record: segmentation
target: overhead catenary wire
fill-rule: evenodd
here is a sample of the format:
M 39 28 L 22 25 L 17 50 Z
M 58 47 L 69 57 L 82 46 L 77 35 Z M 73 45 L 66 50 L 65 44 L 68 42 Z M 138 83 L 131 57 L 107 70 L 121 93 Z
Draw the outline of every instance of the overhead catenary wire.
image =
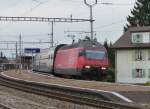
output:
M 36 3 L 37 3 L 34 7 L 30 8 L 25 14 L 27 14 L 33 11 L 38 8 L 38 7 L 42 5 L 42 2 L 39 0 L 30 0 L 33 1 Z M 115 23 L 112 23 L 109 25 L 110 24 L 106 25 L 108 24 L 104 25 L 100 26 L 101 27 L 96 27 L 96 29 L 104 28 L 102 27 L 104 26 L 105 28 L 113 25 L 117 25 L 119 23 L 113 24 Z M 65 1 L 68 2 L 66 1 L 71 2 L 79 2 L 83 3 L 83 0 L 78 1 L 80 0 L 76 1 L 78 0 L 63 0 L 61 1 Z M 100 2 L 102 1 L 101 0 L 98 0 L 99 5 L 100 4 L 104 4 Z M 129 4 L 119 4 L 122 5 L 131 5 Z M 115 3 L 111 4 L 115 6 Z M 47 1 L 48 1 L 49 0 L 47 0 Z M 36 6 L 37 6 L 37 7 L 36 8 Z
M 38 4 L 28 10 L 21 15 L 22 16 L 26 15 L 35 10 L 35 9 L 49 1 L 50 0 L 46 0 L 42 2 L 36 0 L 32 0 L 32 1 L 36 1 Z
M 100 0 L 98 0 L 98 4 L 100 5 L 107 6 L 133 6 L 134 5 L 136 0 L 132 3 L 116 3 L 108 2 L 104 2 Z M 113 22 L 109 24 L 103 25 L 100 27 L 105 27 L 105 28 L 110 26 L 119 24 L 124 22 L 126 20 L 121 20 L 121 23 L 120 21 L 118 22 Z M 79 3 L 80 1 L 81 3 L 84 1 L 81 2 L 81 0 L 79 1 L 75 0 L 65 0 L 63 1 L 77 2 Z M 80 11 L 80 14 L 77 15 L 83 15 L 86 13 L 84 12 L 81 13 Z M 97 30 L 99 27 L 96 27 Z M 95 29 L 95 28 L 94 27 L 94 29 Z
M 24 16 L 35 10 L 35 9 L 49 1 L 50 0 L 48 0 L 41 2 L 37 0 L 31 0 L 34 1 L 38 2 L 38 4 L 28 10 L 22 14 L 20 15 L 23 16 Z M 9 27 L 11 25 L 9 24 L 9 25 L 4 26 L 6 27 L 0 27 L 0 30 L 2 30 Z M 10 24 L 12 25 L 15 23 L 13 22 Z
M 98 0 L 98 4 L 100 5 L 104 5 L 117 6 L 127 6 L 134 5 L 134 3 L 116 3 L 108 2 L 104 2 L 100 0 Z M 83 1 L 81 0 L 80 1 L 74 0 L 64 0 L 62 1 L 68 2 L 79 3 L 83 3 Z
M 120 21 L 109 23 L 111 24 L 107 24 L 96 27 L 93 29 L 100 29 L 108 27 L 122 23 L 123 23 L 127 20 L 120 20 Z
M 38 3 L 42 3 L 40 1 L 36 0 L 31 0 Z

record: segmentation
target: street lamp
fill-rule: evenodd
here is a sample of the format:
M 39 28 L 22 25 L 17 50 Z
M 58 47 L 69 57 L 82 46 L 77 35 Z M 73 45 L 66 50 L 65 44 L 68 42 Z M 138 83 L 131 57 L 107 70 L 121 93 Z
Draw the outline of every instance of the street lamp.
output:
M 90 18 L 91 30 L 91 40 L 93 40 L 93 20 L 94 22 L 93 18 L 92 7 L 97 4 L 97 0 L 94 1 L 96 2 L 92 3 L 87 3 L 87 0 L 84 0 L 84 2 L 90 9 Z

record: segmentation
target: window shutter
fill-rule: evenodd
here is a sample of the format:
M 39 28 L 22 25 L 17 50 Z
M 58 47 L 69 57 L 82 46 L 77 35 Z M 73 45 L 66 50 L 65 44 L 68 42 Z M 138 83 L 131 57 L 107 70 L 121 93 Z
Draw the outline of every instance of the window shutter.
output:
M 146 76 L 145 69 L 142 69 L 142 78 L 145 78 Z
M 135 61 L 136 60 L 136 56 L 135 58 L 136 54 L 135 50 L 133 50 L 132 55 L 132 60 Z
M 143 61 L 146 60 L 146 53 L 143 49 L 142 51 L 142 59 Z
M 148 69 L 148 78 L 150 78 L 150 69 Z
M 132 69 L 132 77 L 135 78 L 136 78 L 136 70 L 134 69 Z

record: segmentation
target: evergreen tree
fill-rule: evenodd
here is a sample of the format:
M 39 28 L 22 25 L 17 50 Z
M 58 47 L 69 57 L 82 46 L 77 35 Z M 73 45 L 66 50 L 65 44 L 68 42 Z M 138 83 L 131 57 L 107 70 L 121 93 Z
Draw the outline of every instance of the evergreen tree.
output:
M 109 46 L 109 50 L 108 55 L 110 62 L 110 66 L 113 70 L 115 67 L 115 53 L 114 49 L 112 49 L 113 44 L 110 42 Z
M 110 41 L 109 45 L 107 40 L 104 41 L 104 46 L 107 50 L 109 63 L 109 69 L 107 71 L 107 78 L 106 78 L 108 82 L 114 82 L 115 80 L 115 69 L 114 71 L 115 67 L 115 52 L 113 48 L 112 50 L 112 44 Z
M 114 69 L 115 65 L 115 52 L 112 48 L 112 44 L 111 41 L 109 45 L 107 40 L 104 41 L 104 46 L 106 49 L 108 54 L 109 64 L 110 68 L 113 69 Z
M 104 46 L 108 52 L 108 45 L 109 47 L 107 40 L 108 39 L 105 39 L 104 44 Z
M 0 58 L 4 57 L 3 56 L 3 52 L 0 52 Z
M 125 32 L 130 26 L 150 26 L 150 0 L 137 0 L 136 4 L 135 4 L 134 8 L 131 12 L 131 16 L 130 14 L 127 18 L 128 24 L 126 24 L 126 26 L 124 28 Z

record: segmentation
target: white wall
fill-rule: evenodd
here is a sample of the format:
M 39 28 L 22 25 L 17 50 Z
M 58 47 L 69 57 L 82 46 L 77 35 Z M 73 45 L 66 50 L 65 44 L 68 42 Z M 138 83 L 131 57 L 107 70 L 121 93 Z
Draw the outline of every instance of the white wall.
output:
M 145 83 L 149 81 L 150 81 L 150 78 L 148 78 L 148 69 L 150 69 L 150 60 L 148 60 L 148 49 L 146 49 L 142 51 L 145 53 L 145 60 L 143 61 L 134 61 L 133 56 L 134 50 L 117 50 L 116 53 L 116 59 L 117 57 L 116 62 L 116 82 L 123 83 Z M 132 75 L 132 69 L 136 69 L 134 68 L 141 68 L 146 70 L 146 74 L 145 78 L 133 78 Z

